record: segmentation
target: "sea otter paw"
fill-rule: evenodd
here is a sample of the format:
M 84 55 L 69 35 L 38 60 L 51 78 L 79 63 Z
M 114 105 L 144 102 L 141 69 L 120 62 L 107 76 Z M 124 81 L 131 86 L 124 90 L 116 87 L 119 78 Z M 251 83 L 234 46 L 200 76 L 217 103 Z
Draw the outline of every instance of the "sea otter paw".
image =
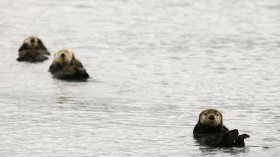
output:
M 250 137 L 248 134 L 243 134 L 241 135 L 240 135 L 236 138 L 239 140 L 243 140 Z
M 227 133 L 225 134 L 228 136 L 232 138 L 234 138 L 238 137 L 239 132 L 238 131 L 237 129 L 233 129 L 235 130 L 231 130 Z
M 74 71 L 76 71 L 78 69 L 74 66 L 65 66 L 63 69 L 63 71 L 69 72 Z

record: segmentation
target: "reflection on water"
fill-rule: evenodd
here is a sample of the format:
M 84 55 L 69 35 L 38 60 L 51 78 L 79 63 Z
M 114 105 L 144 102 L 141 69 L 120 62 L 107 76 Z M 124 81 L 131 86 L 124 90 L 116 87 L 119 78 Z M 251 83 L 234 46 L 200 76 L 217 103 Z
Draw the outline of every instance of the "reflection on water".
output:
M 280 2 L 276 0 L 236 1 L 231 0 L 225 1 L 220 0 L 204 1 L 179 0 L 129 1 L 118 0 L 112 1 L 72 1 L 27 0 L 23 1 L 0 1 L 1 17 L 0 26 L 2 55 L 0 59 L 1 72 L 0 83 L 0 154 L 4 156 L 200 156 L 218 155 L 223 156 L 277 156 L 279 152 L 279 110 L 280 80 L 279 29 L 280 23 L 278 19 Z M 43 63 L 33 64 L 16 62 L 17 51 L 24 38 L 37 33 L 52 54 L 63 47 L 71 49 L 81 61 L 92 78 L 85 82 L 69 82 L 55 79 L 47 72 L 53 58 Z M 197 121 L 200 110 L 212 107 L 223 112 L 225 125 L 231 129 L 238 128 L 241 133 L 248 133 L 250 137 L 245 148 L 209 148 L 197 145 L 192 136 L 192 130 Z
M 241 148 L 210 148 L 202 147 L 199 149 L 201 152 L 201 154 L 202 156 L 211 155 L 209 156 L 214 155 L 218 155 L 222 153 L 226 153 L 228 155 L 240 155 L 242 156 L 244 154 L 248 154 L 250 149 L 249 147 Z

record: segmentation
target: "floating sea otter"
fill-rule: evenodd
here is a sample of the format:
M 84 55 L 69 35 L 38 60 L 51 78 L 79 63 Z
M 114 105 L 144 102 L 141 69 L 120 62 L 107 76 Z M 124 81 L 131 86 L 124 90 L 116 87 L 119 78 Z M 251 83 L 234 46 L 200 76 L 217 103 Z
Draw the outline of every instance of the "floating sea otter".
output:
M 194 138 L 196 138 L 199 143 L 205 144 L 209 146 L 216 147 L 243 147 L 245 146 L 244 139 L 249 138 L 249 135 L 245 134 L 239 135 L 239 133 L 237 129 L 231 130 L 229 131 L 227 127 L 223 125 L 223 123 L 222 114 L 218 111 L 214 109 L 206 109 L 200 113 L 198 122 L 195 127 L 193 131 Z
M 89 76 L 85 69 L 79 60 L 75 58 L 74 54 L 67 49 L 62 49 L 55 54 L 53 63 L 51 65 L 48 71 L 52 73 L 54 77 L 62 79 L 85 79 L 89 78 Z
M 41 62 L 48 59 L 49 58 L 45 55 L 50 55 L 50 53 L 44 45 L 42 41 L 36 36 L 31 36 L 27 38 L 26 38 L 21 46 L 18 51 L 19 51 L 19 57 L 16 59 L 19 61 L 39 62 Z

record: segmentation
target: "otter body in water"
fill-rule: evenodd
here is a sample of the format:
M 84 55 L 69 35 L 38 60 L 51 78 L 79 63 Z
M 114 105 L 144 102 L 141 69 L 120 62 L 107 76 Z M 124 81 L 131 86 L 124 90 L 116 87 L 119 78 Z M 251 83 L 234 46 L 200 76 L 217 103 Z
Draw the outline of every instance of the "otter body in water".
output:
M 245 134 L 239 135 L 238 129 L 230 130 L 227 127 L 223 125 L 223 119 L 222 114 L 218 111 L 214 109 L 208 109 L 206 110 L 205 110 L 200 113 L 198 122 L 195 126 L 193 132 L 194 137 L 199 143 L 214 147 L 235 147 L 233 146 L 239 147 L 243 147 L 245 146 L 244 139 L 249 138 L 249 135 Z
M 75 58 L 74 53 L 69 51 L 68 49 L 63 49 L 59 51 L 55 54 L 55 55 L 53 63 L 50 65 L 49 72 L 51 72 L 55 78 L 66 79 L 85 79 L 89 78 L 89 76 L 82 64 L 79 60 Z

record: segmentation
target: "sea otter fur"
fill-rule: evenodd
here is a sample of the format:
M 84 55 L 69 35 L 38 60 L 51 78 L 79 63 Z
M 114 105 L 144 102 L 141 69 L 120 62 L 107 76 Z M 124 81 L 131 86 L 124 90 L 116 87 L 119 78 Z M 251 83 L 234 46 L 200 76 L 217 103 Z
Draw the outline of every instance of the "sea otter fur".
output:
M 237 129 L 231 130 L 229 131 L 227 127 L 223 125 L 223 118 L 222 114 L 218 111 L 214 109 L 208 109 L 206 110 L 205 110 L 200 113 L 198 122 L 195 126 L 193 130 L 193 134 L 195 139 L 197 139 L 198 143 L 199 143 L 214 147 L 243 147 L 245 146 L 244 139 L 249 138 L 249 135 L 245 134 L 239 135 L 239 133 Z
M 20 47 L 18 51 L 19 51 L 19 57 L 16 59 L 19 61 L 39 62 L 41 62 L 48 59 L 47 55 L 50 55 L 50 53 L 45 46 L 39 37 L 35 36 L 31 36 L 27 38 L 26 38 L 23 43 Z
M 55 54 L 53 63 L 50 65 L 49 72 L 51 72 L 52 73 L 54 77 L 62 79 L 85 79 L 89 78 L 89 76 L 82 64 L 75 56 L 73 52 L 72 52 L 67 49 L 61 49 Z

